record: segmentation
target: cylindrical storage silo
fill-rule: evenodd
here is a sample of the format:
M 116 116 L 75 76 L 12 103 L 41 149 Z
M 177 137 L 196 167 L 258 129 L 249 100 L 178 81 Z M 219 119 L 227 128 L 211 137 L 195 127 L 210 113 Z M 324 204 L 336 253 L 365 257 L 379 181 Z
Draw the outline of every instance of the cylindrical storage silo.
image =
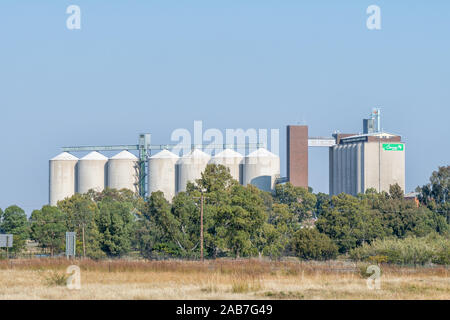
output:
M 338 165 L 339 163 L 339 159 L 338 146 L 336 145 L 332 147 L 333 151 L 333 189 L 332 187 L 333 193 L 330 195 L 335 195 L 339 194 L 339 185 L 338 187 L 339 179 L 339 169 Z
M 354 142 L 351 146 L 351 194 L 355 196 L 356 196 L 358 192 L 357 189 L 357 176 L 356 178 L 357 171 L 356 167 L 357 147 L 355 143 Z
M 348 194 L 351 194 L 351 190 L 350 192 L 351 186 L 351 179 L 350 174 L 351 166 L 350 159 L 351 145 L 347 144 L 345 144 L 344 147 L 344 159 L 345 163 L 344 170 L 345 183 L 344 188 L 344 192 Z
M 107 176 L 107 184 L 109 188 L 118 190 L 123 189 L 128 189 L 136 193 L 138 192 L 138 184 L 139 176 L 138 159 L 135 155 L 125 150 L 124 150 L 109 159 L 108 163 Z
M 106 166 L 108 158 L 98 152 L 94 151 L 79 160 L 78 165 L 78 185 L 77 192 L 82 194 L 87 193 L 91 189 L 100 192 L 104 190 L 105 184 L 105 176 Z
M 178 181 L 177 192 L 186 191 L 186 186 L 189 181 L 195 184 L 195 180 L 202 178 L 201 177 L 201 173 L 203 173 L 207 165 L 211 158 L 209 155 L 197 149 L 196 149 L 179 159 L 177 166 L 178 168 Z
M 149 163 L 148 186 L 149 195 L 154 192 L 159 191 L 163 191 L 165 198 L 171 202 L 176 193 L 176 164 L 179 159 L 177 155 L 167 150 L 162 150 L 162 151 L 154 155 L 149 158 Z
M 338 157 L 338 177 L 337 190 L 338 190 L 336 194 L 339 194 L 345 192 L 344 189 L 344 177 L 345 179 L 344 172 L 344 165 L 345 167 L 344 159 L 343 155 L 344 155 L 343 149 L 343 145 L 339 145 L 337 149 Z
M 231 149 L 226 149 L 211 158 L 210 164 L 223 165 L 228 168 L 229 168 L 231 176 L 240 183 L 242 182 L 242 178 L 240 173 L 241 171 L 241 167 L 243 163 L 243 156 L 239 153 Z
M 360 142 L 361 143 L 357 143 L 357 151 L 356 162 L 356 166 L 357 174 L 356 172 L 357 178 L 356 176 L 357 186 L 357 193 L 364 193 L 363 186 L 362 174 L 361 169 L 363 168 L 362 161 L 362 156 L 361 152 L 362 148 L 362 143 Z
M 78 161 L 78 158 L 66 152 L 63 152 L 49 161 L 49 204 L 54 207 L 57 203 L 57 202 L 71 196 L 75 193 L 76 176 L 75 171 L 76 165 Z
M 243 185 L 251 184 L 264 191 L 269 191 L 274 190 L 276 181 L 276 179 L 280 177 L 280 158 L 276 155 L 263 148 L 261 148 L 244 157 L 243 178 Z

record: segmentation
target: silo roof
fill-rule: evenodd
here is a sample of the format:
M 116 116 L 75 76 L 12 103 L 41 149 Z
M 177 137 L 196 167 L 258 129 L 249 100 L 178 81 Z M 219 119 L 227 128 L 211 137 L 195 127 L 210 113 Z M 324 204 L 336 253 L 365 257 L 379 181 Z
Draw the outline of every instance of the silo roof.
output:
M 214 158 L 234 158 L 232 157 L 242 158 L 243 156 L 239 153 L 231 149 L 225 149 L 213 157 Z
M 137 160 L 138 158 L 133 154 L 126 150 L 124 150 L 119 153 L 110 158 L 110 159 L 115 160 Z
M 185 158 L 199 158 L 203 157 L 206 158 L 210 158 L 210 156 L 204 152 L 198 149 L 195 149 L 193 150 L 186 155 L 182 157 Z
M 105 156 L 96 151 L 92 151 L 94 152 L 91 152 L 79 160 L 99 160 L 104 161 L 109 159 Z
M 209 155 L 202 151 L 198 149 L 195 149 L 190 152 L 182 157 L 181 156 L 180 163 L 188 163 L 193 159 L 209 159 L 211 158 Z
M 178 158 L 180 157 L 170 151 L 166 149 L 165 149 L 150 157 L 151 158 Z
M 278 156 L 264 148 L 260 148 L 247 155 L 247 157 L 278 157 Z
M 75 161 L 79 160 L 78 158 L 71 154 L 67 152 L 63 152 L 61 153 L 50 160 L 63 161 Z

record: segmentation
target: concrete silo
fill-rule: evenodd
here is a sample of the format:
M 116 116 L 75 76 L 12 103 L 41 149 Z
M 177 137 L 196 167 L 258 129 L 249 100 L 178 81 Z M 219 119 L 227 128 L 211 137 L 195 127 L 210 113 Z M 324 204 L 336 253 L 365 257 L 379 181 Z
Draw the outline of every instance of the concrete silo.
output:
M 210 163 L 219 165 L 223 165 L 230 169 L 230 173 L 235 180 L 242 184 L 242 173 L 241 175 L 243 164 L 243 156 L 239 153 L 231 149 L 226 149 L 216 155 L 211 159 Z
M 186 186 L 189 181 L 194 183 L 196 179 L 201 178 L 201 174 L 205 169 L 207 165 L 211 158 L 209 155 L 197 149 L 195 149 L 189 153 L 181 158 L 178 162 L 177 166 L 178 172 L 178 179 L 177 192 L 186 191 Z
M 128 189 L 134 192 L 134 193 L 138 192 L 138 182 L 139 178 L 138 169 L 138 158 L 134 155 L 128 151 L 124 150 L 109 159 L 108 164 L 107 177 L 107 184 L 109 188 L 120 190 L 121 189 Z
M 357 135 L 347 137 L 340 139 L 339 144 L 332 147 L 332 155 L 330 165 L 330 194 L 335 195 L 344 192 L 355 196 L 359 193 L 364 193 L 368 188 L 373 188 L 379 192 L 384 191 L 388 192 L 390 185 L 398 183 L 404 191 L 405 185 L 405 143 L 401 142 L 401 136 L 383 132 L 376 132 L 376 133 Z
M 150 157 L 149 162 L 148 187 L 149 195 L 153 192 L 159 191 L 163 191 L 165 198 L 171 202 L 176 193 L 176 165 L 180 158 L 175 154 L 167 150 L 162 150 L 162 151 Z
M 78 185 L 77 192 L 82 194 L 88 192 L 91 188 L 98 192 L 103 191 L 105 186 L 105 177 L 106 165 L 108 161 L 108 158 L 101 154 L 95 151 L 94 151 L 79 160 L 78 165 Z
M 251 184 L 264 191 L 272 191 L 275 187 L 276 179 L 280 177 L 280 158 L 276 155 L 263 148 L 261 148 L 244 157 L 243 178 L 243 185 Z
M 54 207 L 57 203 L 57 202 L 71 196 L 75 193 L 76 181 L 76 176 L 75 171 L 78 160 L 78 158 L 66 152 L 63 152 L 49 161 L 49 204 Z

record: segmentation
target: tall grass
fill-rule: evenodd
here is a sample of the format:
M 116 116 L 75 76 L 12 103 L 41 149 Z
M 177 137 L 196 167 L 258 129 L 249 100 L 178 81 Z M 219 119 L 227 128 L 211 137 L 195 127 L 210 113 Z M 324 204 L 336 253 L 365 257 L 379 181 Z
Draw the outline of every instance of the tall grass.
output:
M 350 256 L 353 260 L 364 261 L 378 260 L 382 258 L 385 262 L 402 265 L 423 265 L 431 263 L 446 265 L 450 265 L 450 240 L 442 236 L 435 234 L 419 238 L 413 236 L 402 239 L 395 238 L 376 240 L 370 244 L 365 244 L 360 247 L 354 249 L 350 252 Z
M 65 271 L 69 265 L 78 265 L 82 271 L 90 271 L 111 273 L 132 272 L 170 273 L 185 274 L 216 274 L 229 275 L 236 278 L 245 276 L 255 279 L 264 275 L 301 277 L 322 274 L 337 274 L 360 273 L 357 264 L 344 261 L 331 261 L 327 262 L 305 261 L 275 261 L 252 259 L 244 259 L 240 260 L 228 259 L 207 260 L 203 262 L 197 261 L 176 260 L 154 261 L 139 260 L 135 261 L 121 260 L 101 260 L 53 258 L 6 260 L 0 261 L 0 270 L 15 270 L 46 271 L 50 270 Z M 378 252 L 371 247 L 364 246 L 365 251 L 359 252 L 356 260 L 364 260 Z M 383 265 L 384 269 L 404 272 L 409 269 L 399 268 L 394 265 Z M 426 268 L 427 272 L 440 274 L 446 268 Z
M 274 262 L 254 259 L 244 260 L 219 259 L 202 262 L 198 261 L 137 261 L 113 260 L 109 261 L 50 259 L 33 259 L 31 260 L 11 260 L 12 264 L 0 261 L 0 299 L 182 299 L 314 299 L 381 298 L 394 299 L 407 298 L 412 299 L 429 298 L 448 299 L 450 292 L 449 270 L 443 266 L 423 267 L 402 267 L 394 265 L 382 265 L 382 294 L 367 289 L 366 281 L 360 274 L 358 266 L 366 263 L 354 263 L 346 261 L 315 262 L 311 261 L 290 261 Z M 81 272 L 82 290 L 69 290 L 62 287 L 67 279 L 66 267 L 73 264 L 79 265 Z
M 67 282 L 67 280 L 69 276 L 64 273 L 54 270 L 53 270 L 49 273 L 44 275 L 44 279 L 45 283 L 49 286 L 65 286 Z

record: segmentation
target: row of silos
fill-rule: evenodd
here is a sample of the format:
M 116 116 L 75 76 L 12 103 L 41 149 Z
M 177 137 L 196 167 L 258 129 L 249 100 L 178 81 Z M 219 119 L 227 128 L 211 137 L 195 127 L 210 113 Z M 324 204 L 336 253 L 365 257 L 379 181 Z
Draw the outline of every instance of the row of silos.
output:
M 49 161 L 49 174 L 50 178 L 49 189 L 49 201 L 50 205 L 56 205 L 57 202 L 71 196 L 76 193 L 85 193 L 92 189 L 96 191 L 101 191 L 106 187 L 117 189 L 129 189 L 135 192 L 137 190 L 138 174 L 138 160 L 136 156 L 127 151 L 123 151 L 114 156 L 109 159 L 103 155 L 94 151 L 80 159 L 66 152 L 64 152 Z
M 265 191 L 270 191 L 274 189 L 276 181 L 280 176 L 280 158 L 266 149 L 261 148 L 244 157 L 239 153 L 231 149 L 226 149 L 212 157 L 197 148 L 193 150 L 181 158 L 168 150 L 164 150 L 149 158 L 149 177 L 148 175 L 149 194 L 156 191 L 162 191 L 167 199 L 171 200 L 176 193 L 186 191 L 187 184 L 201 178 L 202 173 L 208 164 L 212 164 L 223 165 L 229 169 L 232 177 L 240 183 L 244 185 L 251 184 Z
M 168 150 L 163 150 L 149 158 L 148 169 L 148 190 L 150 194 L 156 191 L 162 191 L 169 202 L 179 192 L 185 191 L 188 182 L 194 182 L 199 179 L 208 164 L 220 164 L 229 168 L 231 176 L 243 185 L 252 184 L 265 191 L 270 191 L 274 189 L 276 180 L 280 175 L 280 160 L 278 156 L 265 149 L 261 148 L 244 157 L 239 153 L 230 149 L 226 149 L 212 157 L 197 148 L 181 158 Z M 85 193 L 89 190 L 101 191 L 106 187 L 117 189 L 127 188 L 137 193 L 138 175 L 138 158 L 127 151 L 123 151 L 110 159 L 97 152 L 92 152 L 80 159 L 68 153 L 63 153 L 50 160 L 50 204 L 55 206 L 58 201 L 71 196 L 76 192 Z

